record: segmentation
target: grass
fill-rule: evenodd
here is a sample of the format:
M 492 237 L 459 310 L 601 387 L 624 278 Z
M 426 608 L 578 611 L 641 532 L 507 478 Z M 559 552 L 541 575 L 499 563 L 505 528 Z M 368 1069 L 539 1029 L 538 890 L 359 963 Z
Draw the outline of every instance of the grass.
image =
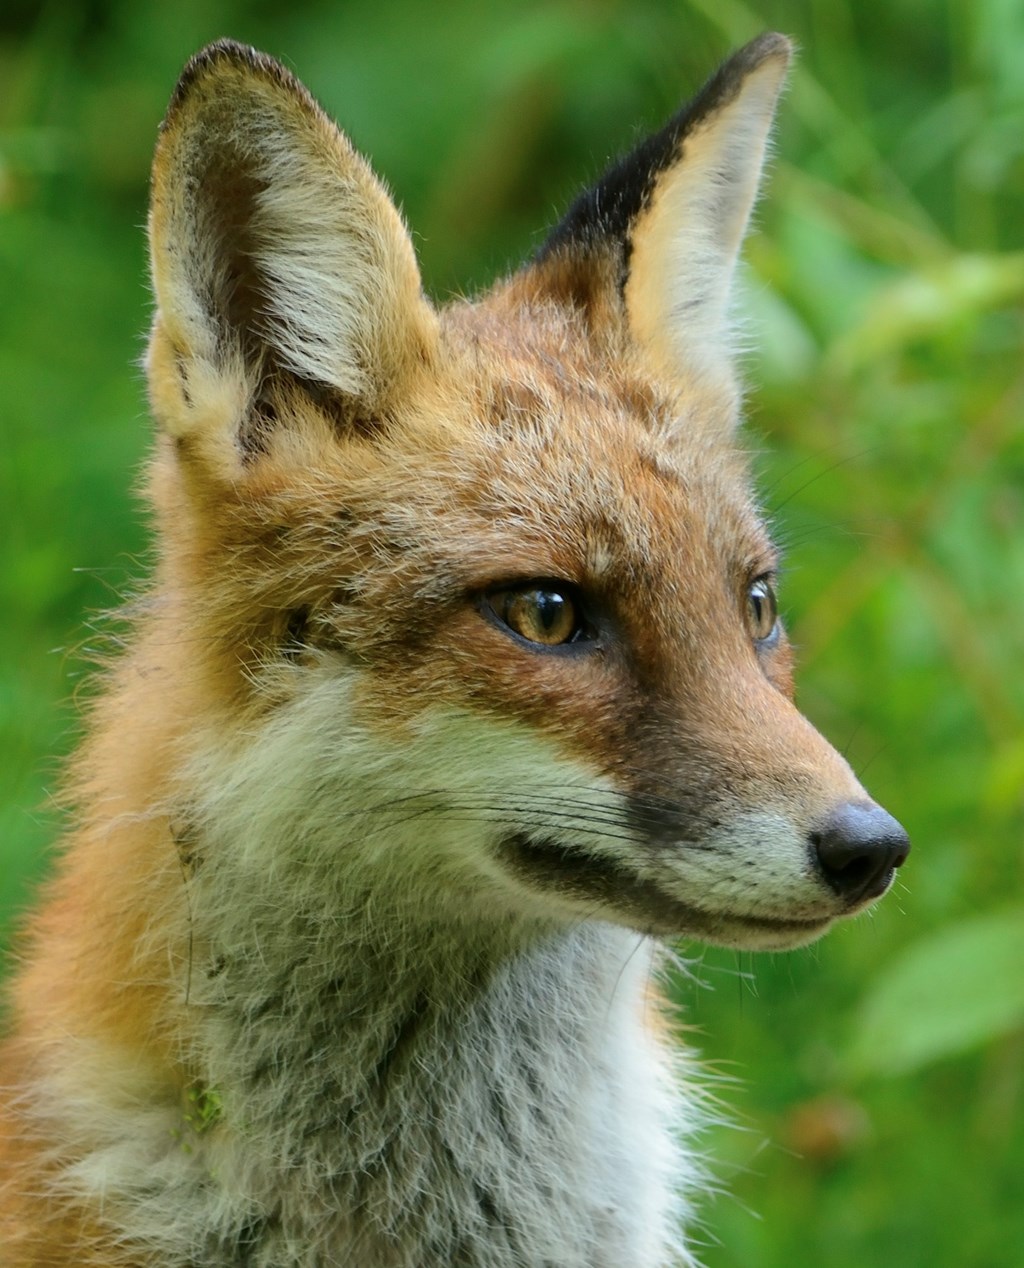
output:
M 781 120 L 773 177 L 748 254 L 750 444 L 758 450 L 766 502 L 787 545 L 786 614 L 802 648 L 801 703 L 909 828 L 916 848 L 899 889 L 877 912 L 797 955 L 759 958 L 688 948 L 701 959 L 675 989 L 709 1064 L 739 1081 L 722 1092 L 740 1124 L 710 1139 L 728 1193 L 709 1208 L 707 1266 L 1015 1268 L 1024 1242 L 1024 1009 L 1017 1009 L 1024 963 L 1005 952 L 1024 916 L 1024 427 L 1024 253 L 1024 11 L 1011 0 L 807 0 L 795 2 L 556 0 L 543 4 L 446 0 L 425 12 L 409 0 L 271 5 L 212 0 L 159 7 L 112 2 L 8 6 L 0 22 L 0 428 L 0 601 L 0 908 L 15 913 L 39 875 L 58 820 L 49 803 L 58 759 L 77 728 L 66 701 L 80 689 L 91 640 L 90 617 L 145 569 L 146 534 L 131 492 L 150 434 L 136 362 L 148 316 L 143 238 L 148 160 L 157 123 L 181 63 L 202 42 L 228 32 L 289 60 L 389 178 L 416 230 L 429 288 L 438 295 L 483 282 L 529 252 L 580 181 L 674 107 L 728 48 L 773 25 L 795 34 L 804 51 Z M 894 1071 L 885 1056 L 910 1034 L 914 1058 Z M 943 973 L 942 990 L 913 976 L 915 963 Z

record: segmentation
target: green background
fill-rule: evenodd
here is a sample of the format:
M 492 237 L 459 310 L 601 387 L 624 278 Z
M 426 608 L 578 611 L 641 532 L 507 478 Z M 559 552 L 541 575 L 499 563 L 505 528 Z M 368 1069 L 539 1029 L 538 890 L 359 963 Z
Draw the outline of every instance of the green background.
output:
M 149 311 L 143 236 L 148 163 L 157 124 L 182 62 L 202 43 L 226 33 L 268 49 L 296 69 L 388 179 L 414 227 L 428 285 L 437 296 L 481 284 L 528 253 L 578 185 L 687 96 L 728 50 L 769 26 L 795 35 L 803 51 L 783 107 L 771 180 L 746 257 L 751 442 L 788 559 L 783 601 L 802 659 L 800 702 L 911 832 L 916 848 L 891 897 L 811 950 L 768 958 L 681 948 L 690 965 L 675 987 L 728 1121 L 705 1136 L 723 1192 L 705 1205 L 708 1268 L 1017 1268 L 1024 1263 L 1024 794 L 1024 305 L 1024 5 L 1014 0 L 801 0 L 795 3 L 412 0 L 33 4 L 7 0 L 0 11 L 0 609 L 0 901 L 7 929 L 41 871 L 59 819 L 49 800 L 60 758 L 76 735 L 73 700 L 112 627 L 100 616 L 145 573 L 145 520 L 131 493 L 150 437 L 138 362 Z

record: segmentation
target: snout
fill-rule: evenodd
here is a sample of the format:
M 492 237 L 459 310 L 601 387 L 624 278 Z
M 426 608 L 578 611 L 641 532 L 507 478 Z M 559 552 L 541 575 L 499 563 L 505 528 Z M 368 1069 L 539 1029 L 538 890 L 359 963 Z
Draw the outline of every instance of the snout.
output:
M 843 802 L 834 808 L 809 838 L 815 864 L 829 887 L 852 907 L 880 896 L 890 887 L 896 869 L 905 862 L 910 850 L 909 838 L 900 823 L 881 807 L 871 802 Z

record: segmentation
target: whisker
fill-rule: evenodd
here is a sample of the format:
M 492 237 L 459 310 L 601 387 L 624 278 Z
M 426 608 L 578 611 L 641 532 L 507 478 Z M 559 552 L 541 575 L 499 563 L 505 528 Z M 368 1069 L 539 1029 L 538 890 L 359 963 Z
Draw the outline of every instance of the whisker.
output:
M 502 801 L 493 797 L 462 797 L 456 801 L 439 792 L 406 795 L 390 802 L 345 810 L 342 814 L 349 819 L 365 816 L 385 817 L 400 814 L 394 822 L 403 824 L 434 816 L 450 821 L 470 822 L 478 816 L 514 816 L 520 824 L 525 820 L 529 827 L 540 829 L 570 826 L 577 831 L 599 834 L 606 838 L 631 843 L 637 843 L 638 833 L 630 830 L 631 825 L 656 826 L 655 821 L 646 817 L 596 811 L 585 801 L 554 802 L 537 797 L 524 799 L 520 794 Z M 681 832 L 672 838 L 677 844 L 704 849 L 699 839 L 687 837 Z M 427 802 L 421 808 L 402 811 L 401 807 L 415 801 Z

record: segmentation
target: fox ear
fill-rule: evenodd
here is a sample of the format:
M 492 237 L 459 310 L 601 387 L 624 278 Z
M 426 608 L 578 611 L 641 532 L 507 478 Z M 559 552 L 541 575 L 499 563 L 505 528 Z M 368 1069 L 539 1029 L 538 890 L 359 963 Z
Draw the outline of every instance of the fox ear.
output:
M 201 51 L 185 68 L 161 130 L 154 163 L 150 225 L 151 257 L 157 312 L 149 358 L 151 391 L 158 420 L 175 437 L 231 439 L 236 456 L 264 448 L 278 422 L 281 393 L 306 392 L 337 422 L 351 415 L 369 419 L 386 410 L 412 365 L 430 353 L 435 327 L 434 312 L 423 297 L 411 240 L 394 205 L 365 162 L 294 77 L 272 59 L 228 40 Z
M 627 157 L 611 167 L 595 187 L 581 195 L 541 249 L 534 266 L 551 291 L 585 310 L 594 324 L 625 321 L 630 336 L 668 376 L 711 387 L 731 380 L 728 301 L 737 258 L 759 185 L 771 123 L 791 53 L 790 41 L 778 34 L 765 34 L 733 55 L 684 109 Z

